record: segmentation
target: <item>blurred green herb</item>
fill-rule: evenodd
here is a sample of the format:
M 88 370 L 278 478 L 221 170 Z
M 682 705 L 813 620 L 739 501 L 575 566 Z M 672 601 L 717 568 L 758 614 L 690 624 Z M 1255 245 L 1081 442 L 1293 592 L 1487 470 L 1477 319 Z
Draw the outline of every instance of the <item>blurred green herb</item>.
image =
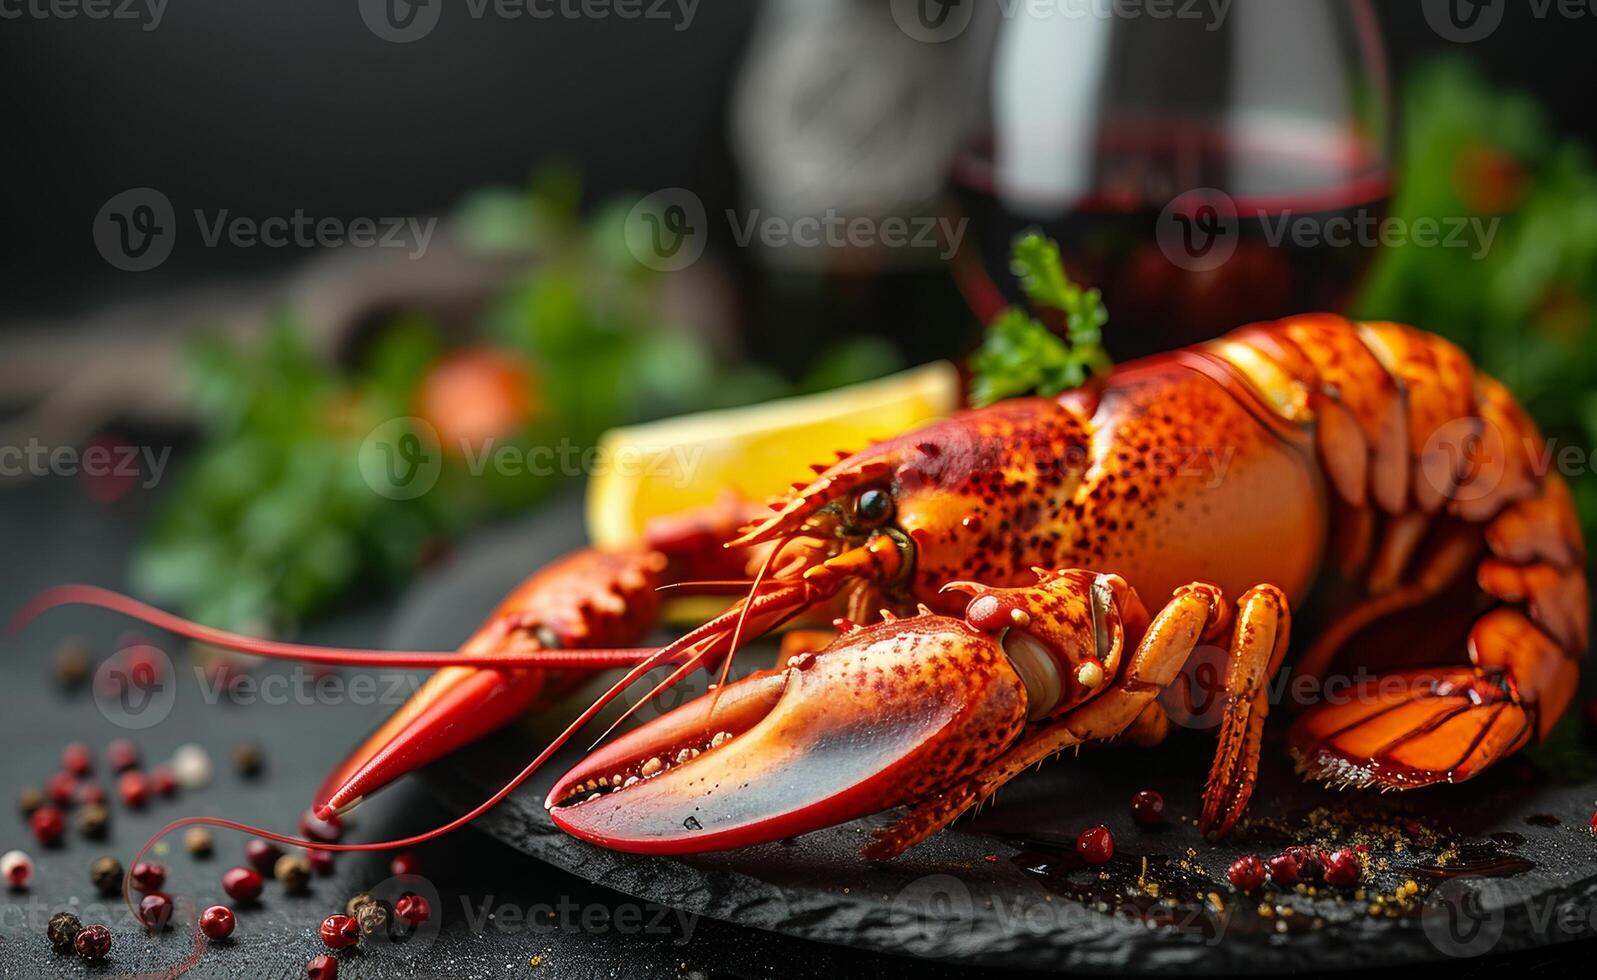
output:
M 446 451 L 436 486 L 415 499 L 396 500 L 377 492 L 361 477 L 361 443 L 380 425 L 424 413 L 419 391 L 451 355 L 443 330 L 424 314 L 404 314 L 385 322 L 366 344 L 356 368 L 344 370 L 313 353 L 294 315 L 284 312 L 255 345 L 208 340 L 194 347 L 189 366 L 202 441 L 135 558 L 133 577 L 138 590 L 210 625 L 282 633 L 360 587 L 378 590 L 400 585 L 453 538 L 474 526 L 537 503 L 570 474 L 491 466 Z M 897 354 L 870 340 L 826 351 L 796 388 L 767 368 L 720 361 L 700 334 L 661 321 L 663 277 L 636 262 L 625 246 L 623 226 L 631 201 L 603 204 L 585 219 L 578 216 L 578 182 L 563 170 L 540 174 L 529 191 L 487 190 L 468 197 L 456 215 L 455 234 L 474 249 L 526 258 L 526 271 L 512 278 L 490 305 L 467 343 L 499 371 L 489 378 L 516 388 L 504 400 L 526 408 L 524 420 L 493 442 L 494 453 L 509 449 L 526 461 L 530 447 L 571 448 L 568 459 L 594 445 L 601 431 L 619 424 L 699 408 L 729 406 L 864 380 L 898 368 Z
M 1008 398 L 1029 394 L 1051 396 L 1083 385 L 1089 376 L 1106 373 L 1112 365 L 1102 345 L 1102 329 L 1109 317 L 1098 289 L 1083 289 L 1070 281 L 1065 271 L 1057 243 L 1034 231 L 1018 236 L 1012 247 L 1011 267 L 1035 312 L 1049 323 L 1015 306 L 1004 309 L 988 326 L 981 346 L 972 358 L 971 403 L 981 407 Z M 1049 324 L 1057 323 L 1064 336 L 1050 328 Z
M 1425 247 L 1409 243 L 1383 249 L 1353 310 L 1356 316 L 1407 321 L 1449 337 L 1467 350 L 1481 367 L 1510 386 L 1551 438 L 1564 446 L 1597 446 L 1597 202 L 1597 171 L 1585 147 L 1556 135 L 1542 108 L 1527 95 L 1501 91 L 1468 62 L 1446 59 L 1415 72 L 1407 88 L 1399 170 L 1390 214 L 1404 222 L 1477 220 L 1484 231 L 1471 248 Z M 1597 531 L 1597 481 L 1588 466 L 1571 482 L 1588 536 Z

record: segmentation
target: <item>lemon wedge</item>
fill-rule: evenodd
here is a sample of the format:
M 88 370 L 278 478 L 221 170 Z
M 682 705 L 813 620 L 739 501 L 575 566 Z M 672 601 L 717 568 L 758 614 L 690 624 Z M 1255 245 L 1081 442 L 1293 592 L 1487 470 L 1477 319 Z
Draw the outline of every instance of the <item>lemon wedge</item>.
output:
M 755 501 L 787 493 L 794 482 L 812 479 L 811 463 L 832 463 L 838 450 L 856 451 L 954 411 L 961 401 L 957 369 L 949 362 L 936 362 L 889 377 L 816 394 L 789 398 L 744 408 L 706 412 L 611 430 L 601 437 L 586 497 L 586 517 L 590 541 L 601 547 L 621 547 L 638 541 L 649 519 L 713 502 L 728 487 Z

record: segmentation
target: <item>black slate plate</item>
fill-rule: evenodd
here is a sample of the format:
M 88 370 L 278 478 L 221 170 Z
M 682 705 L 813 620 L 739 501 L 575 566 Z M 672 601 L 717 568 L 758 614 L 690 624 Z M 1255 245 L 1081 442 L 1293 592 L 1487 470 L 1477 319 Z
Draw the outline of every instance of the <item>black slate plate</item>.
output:
M 1280 730 L 1272 728 L 1248 825 L 1223 844 L 1206 843 L 1191 824 L 1213 742 L 1201 734 L 1182 732 L 1157 750 L 1116 747 L 1055 761 L 1011 784 L 998 803 L 890 863 L 865 863 L 856 854 L 885 816 L 818 832 L 794 841 L 687 859 L 646 858 L 599 849 L 557 831 L 541 806 L 546 790 L 583 752 L 576 743 L 479 824 L 482 829 L 529 854 L 628 895 L 743 925 L 896 954 L 1047 970 L 1249 972 L 1387 965 L 1525 948 L 1597 934 L 1597 845 L 1588 829 L 1597 788 L 1591 751 L 1581 745 L 1577 722 L 1568 719 L 1553 743 L 1465 785 L 1398 795 L 1337 793 L 1301 783 L 1285 760 Z M 411 648 L 454 646 L 520 576 L 581 542 L 580 504 L 566 499 L 524 524 L 484 537 L 413 591 L 387 642 Z M 1238 895 L 1225 881 L 1225 867 L 1243 853 L 1272 854 L 1286 843 L 1367 844 L 1375 871 L 1362 895 L 1292 891 Z M 498 789 L 578 708 L 572 703 L 493 737 L 429 769 L 424 776 L 450 804 L 465 809 Z M 1119 853 L 1106 871 L 1078 868 L 1070 846 L 1079 830 L 1102 822 L 1114 831 Z M 1128 799 L 1144 787 L 1164 793 L 1172 819 L 1162 831 L 1140 831 L 1129 818 Z M 1421 888 L 1394 916 L 1371 916 L 1368 906 L 1411 879 Z M 740 655 L 740 672 L 769 662 L 773 650 L 757 645 Z

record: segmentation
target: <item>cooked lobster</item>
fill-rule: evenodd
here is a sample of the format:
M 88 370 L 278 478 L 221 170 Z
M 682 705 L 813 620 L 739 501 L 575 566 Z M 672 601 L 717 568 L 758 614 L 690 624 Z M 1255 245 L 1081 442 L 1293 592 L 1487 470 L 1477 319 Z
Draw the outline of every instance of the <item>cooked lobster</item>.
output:
M 1467 780 L 1550 730 L 1572 700 L 1589 629 L 1583 543 L 1566 483 L 1546 465 L 1545 441 L 1512 396 L 1445 339 L 1404 326 L 1313 315 L 1247 327 L 1211 343 L 1132 363 L 1062 397 L 1017 399 L 960 414 L 823 465 L 760 521 L 730 502 L 654 526 L 635 550 L 579 552 L 525 581 L 456 655 L 409 654 L 411 665 L 448 665 L 329 778 L 316 804 L 323 815 L 342 811 L 391 780 L 506 723 L 597 668 L 631 667 L 601 703 L 660 663 L 676 665 L 670 679 L 729 658 L 741 640 L 822 608 L 840 614 L 838 635 L 820 647 L 789 641 L 783 665 L 726 685 L 609 742 L 558 781 L 547 802 L 561 828 L 603 846 L 650 853 L 697 852 L 779 839 L 897 807 L 908 808 L 865 852 L 888 859 L 942 828 L 1028 767 L 1075 744 L 1121 737 L 1152 745 L 1171 727 L 1163 693 L 1200 649 L 1223 659 L 1219 746 L 1202 800 L 1201 827 L 1218 836 L 1234 826 L 1251 794 L 1275 677 L 1287 659 L 1292 610 L 1315 590 L 1325 627 L 1301 644 L 1291 668 L 1299 678 L 1354 677 L 1349 695 L 1306 707 L 1290 729 L 1289 746 L 1305 776 L 1346 785 L 1399 789 Z M 660 586 L 733 578 L 747 594 L 729 610 L 662 650 L 630 650 L 656 622 Z M 259 644 L 166 620 L 161 625 L 262 652 Z M 327 662 L 396 663 L 381 654 L 341 651 Z M 599 708 L 596 704 L 516 779 L 517 784 Z M 45 600 L 111 601 L 79 591 Z

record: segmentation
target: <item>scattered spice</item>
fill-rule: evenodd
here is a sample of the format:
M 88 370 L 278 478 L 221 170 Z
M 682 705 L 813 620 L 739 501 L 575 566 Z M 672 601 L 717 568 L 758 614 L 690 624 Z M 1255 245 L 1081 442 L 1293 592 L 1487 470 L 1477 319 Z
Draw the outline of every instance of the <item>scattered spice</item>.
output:
M 264 756 L 262 750 L 255 742 L 244 742 L 234 747 L 233 754 L 233 761 L 235 769 L 242 777 L 249 779 L 258 776 L 264 767 Z
M 101 803 L 89 803 L 80 809 L 76 817 L 77 828 L 84 837 L 92 839 L 102 839 L 107 835 L 111 817 L 109 809 Z
M 1165 822 L 1165 801 L 1160 793 L 1150 790 L 1144 790 L 1135 794 L 1132 798 L 1130 806 L 1132 817 L 1140 827 L 1149 828 L 1160 826 Z
M 88 645 L 80 637 L 66 637 L 58 644 L 52 656 L 52 671 L 57 686 L 66 691 L 73 691 L 81 688 L 88 678 L 92 669 L 92 661 Z
M 124 804 L 133 809 L 141 809 L 146 805 L 149 799 L 150 788 L 148 780 L 144 773 L 136 769 L 127 769 L 118 778 L 117 787 L 118 795 Z
M 330 876 L 335 870 L 335 860 L 333 852 L 315 848 L 307 848 L 305 853 L 306 858 L 315 874 L 319 876 Z
M 1339 887 L 1347 887 L 1357 884 L 1362 873 L 1362 866 L 1356 851 L 1350 848 L 1344 848 L 1333 853 L 1326 859 L 1324 874 L 1327 883 Z
M 154 862 L 140 862 L 133 865 L 129 878 L 133 888 L 139 891 L 149 893 L 157 892 L 165 884 L 167 877 L 167 870 L 164 865 Z
M 65 819 L 63 813 L 55 807 L 46 805 L 35 810 L 29 818 L 31 831 L 42 846 L 53 847 L 59 844 L 65 831 Z
M 368 897 L 367 901 L 359 906 L 354 911 L 354 915 L 363 935 L 369 936 L 382 933 L 387 929 L 391 916 L 390 910 L 386 902 L 372 900 Z
M 1289 887 L 1297 883 L 1299 875 L 1298 861 L 1289 853 L 1283 853 L 1269 859 L 1267 866 L 1268 873 L 1272 882 L 1281 887 Z
M 346 907 L 346 913 L 352 916 L 357 915 L 361 907 L 374 901 L 373 896 L 368 893 L 362 892 L 351 897 L 347 900 Z
M 91 771 L 93 760 L 92 752 L 88 746 L 81 742 L 73 742 L 64 747 L 62 754 L 62 768 L 68 772 L 81 777 L 86 775 Z
M 59 771 L 47 778 L 45 785 L 45 793 L 56 806 L 64 808 L 72 806 L 75 801 L 78 785 L 78 779 L 71 772 Z
M 359 925 L 353 918 L 343 914 L 333 914 L 324 919 L 319 928 L 319 934 L 324 944 L 330 949 L 339 950 L 349 948 L 358 943 L 361 933 Z
M 274 875 L 289 894 L 302 894 L 307 890 L 311 873 L 311 869 L 308 860 L 299 855 L 283 855 L 274 865 Z
M 37 786 L 25 786 L 19 791 L 17 799 L 19 809 L 24 816 L 30 817 L 37 810 L 46 804 L 46 798 L 44 794 Z
M 262 891 L 264 883 L 262 876 L 252 868 L 236 867 L 225 872 L 222 878 L 223 889 L 229 897 L 240 903 L 250 903 L 258 899 Z
M 103 896 L 111 896 L 121 891 L 123 883 L 124 871 L 122 864 L 113 856 L 104 856 L 95 860 L 90 868 L 90 878 L 96 889 Z
M 170 765 L 163 764 L 155 767 L 150 773 L 149 782 L 150 788 L 157 794 L 163 797 L 170 797 L 174 795 L 178 786 L 177 780 L 173 770 Z
M 65 951 L 73 946 L 74 940 L 83 927 L 79 918 L 72 913 L 63 911 L 52 915 L 48 922 L 46 934 L 51 947 L 59 952 Z
M 210 832 L 202 827 L 191 827 L 186 832 L 184 836 L 185 849 L 192 855 L 199 858 L 203 858 L 211 856 L 214 850 L 214 841 Z
M 315 957 L 307 962 L 305 971 L 309 980 L 336 980 L 338 971 L 337 960 L 332 956 L 323 954 Z
M 107 760 L 113 772 L 120 772 L 137 766 L 139 762 L 139 752 L 135 744 L 128 739 L 122 738 L 111 741 L 107 747 Z
M 1100 825 L 1084 830 L 1078 837 L 1076 844 L 1078 852 L 1088 864 L 1098 865 L 1107 863 L 1114 856 L 1114 842 L 1112 834 L 1107 827 Z
M 112 944 L 112 934 L 106 926 L 96 924 L 81 929 L 74 938 L 74 947 L 78 955 L 87 960 L 102 960 L 110 951 Z
M 26 888 L 33 872 L 33 861 L 27 854 L 19 850 L 11 850 L 0 856 L 0 878 L 4 879 L 8 887 L 14 890 L 22 890 Z
M 279 858 L 283 856 L 282 850 L 274 844 L 259 838 L 253 838 L 246 843 L 244 852 L 246 859 L 250 865 L 263 875 L 272 873 Z
M 398 899 L 394 907 L 394 913 L 402 921 L 412 928 L 418 927 L 429 919 L 431 914 L 430 904 L 424 897 L 411 893 L 407 893 Z
M 78 787 L 76 795 L 76 802 L 82 805 L 106 804 L 107 800 L 107 795 L 103 786 L 97 782 L 91 781 L 85 781 Z
M 213 941 L 224 940 L 231 936 L 236 926 L 236 918 L 232 910 L 223 905 L 215 905 L 206 909 L 200 916 L 199 923 L 202 932 Z
M 391 875 L 397 876 L 414 875 L 419 873 L 420 862 L 412 851 L 401 851 L 392 858 L 390 864 Z
M 208 784 L 212 775 L 212 764 L 209 755 L 204 748 L 196 744 L 190 743 L 178 748 L 173 755 L 170 765 L 174 777 L 181 786 L 191 789 L 201 788 Z
M 165 893 L 155 892 L 142 897 L 138 905 L 140 919 L 149 931 L 154 932 L 165 929 L 170 921 L 173 910 L 173 900 Z
M 1230 865 L 1227 872 L 1228 879 L 1234 887 L 1245 893 L 1254 891 L 1263 885 L 1266 875 L 1266 869 L 1263 861 L 1256 854 L 1248 854 L 1239 858 Z

